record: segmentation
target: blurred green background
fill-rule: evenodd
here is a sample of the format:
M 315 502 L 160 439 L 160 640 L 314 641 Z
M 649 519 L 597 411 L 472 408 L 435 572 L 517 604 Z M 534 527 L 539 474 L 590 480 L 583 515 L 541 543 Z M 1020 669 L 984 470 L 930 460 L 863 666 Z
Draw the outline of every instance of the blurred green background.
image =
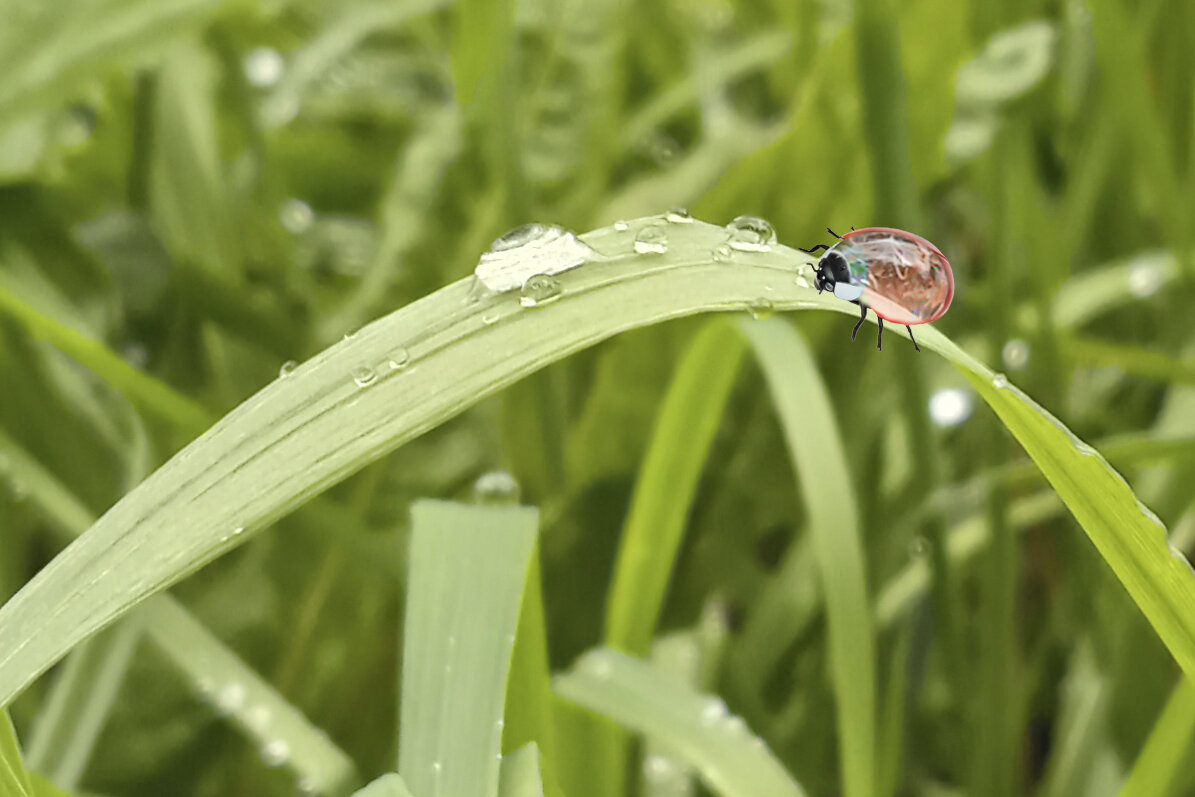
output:
M 286 361 L 302 361 L 366 322 L 469 274 L 496 235 L 532 220 L 583 231 L 680 206 L 717 225 L 744 213 L 765 217 L 791 247 L 829 242 L 825 227 L 901 226 L 933 240 L 954 265 L 955 304 L 935 326 L 1015 382 L 1111 459 L 1190 555 L 1195 532 L 1195 258 L 1195 5 L 1186 0 L 503 0 L 62 0 L 53 4 L 0 0 L 0 439 L 31 456 L 86 510 L 98 515 L 207 426 L 276 377 Z M 879 617 L 877 651 L 890 795 L 1117 794 L 1178 678 L 1176 666 L 1088 541 L 951 366 L 891 335 L 884 353 L 850 341 L 844 316 L 799 312 L 791 321 L 812 344 L 842 432 Z M 601 642 L 612 563 L 645 448 L 678 359 L 706 320 L 692 319 L 626 334 L 544 370 L 366 469 L 329 492 L 335 520 L 306 508 L 180 584 L 174 595 L 372 776 L 395 766 L 398 651 L 409 503 L 418 497 L 468 498 L 479 475 L 505 469 L 540 510 L 543 589 L 553 670 Z M 825 625 L 803 545 L 806 514 L 761 373 L 745 360 L 700 479 L 659 630 L 701 627 L 723 640 L 705 678 L 813 795 L 842 794 Z M 143 645 L 119 662 L 84 738 L 79 791 L 115 795 L 274 795 L 297 789 L 157 652 Z M 0 447 L 0 597 L 8 598 L 58 551 L 54 507 L 35 501 Z M 10 708 L 23 739 L 49 704 L 53 676 L 41 680 Z M 112 382 L 121 362 L 152 378 L 134 402 Z M 931 561 L 951 576 L 935 590 L 900 592 Z M 1187 766 L 1165 793 L 1195 795 L 1195 773 Z M 1171 742 L 1186 757 L 1192 718 Z

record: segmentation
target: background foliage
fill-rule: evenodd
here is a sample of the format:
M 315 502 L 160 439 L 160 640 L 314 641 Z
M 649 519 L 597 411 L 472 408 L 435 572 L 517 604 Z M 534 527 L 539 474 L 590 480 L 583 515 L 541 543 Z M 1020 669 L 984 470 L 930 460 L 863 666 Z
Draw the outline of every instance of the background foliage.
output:
M 1195 7 L 1183 0 L 740 2 L 705 0 L 481 2 L 434 0 L 74 0 L 48 5 L 0 0 L 0 597 L 12 596 L 68 540 L 211 423 L 278 376 L 374 318 L 468 274 L 493 238 L 519 223 L 545 220 L 581 231 L 679 206 L 720 225 L 743 213 L 767 217 L 784 243 L 805 248 L 851 226 L 906 226 L 937 242 L 955 266 L 956 304 L 936 326 L 1008 376 L 1114 462 L 1188 555 L 1195 540 L 1195 340 L 1190 331 L 1195 249 Z M 82 647 L 9 707 L 30 768 L 74 793 L 260 795 L 343 788 L 396 768 L 410 502 L 423 497 L 470 499 L 479 476 L 504 468 L 537 508 L 545 635 L 520 617 L 508 700 L 529 728 L 502 736 L 504 752 L 535 738 L 518 761 L 556 763 L 546 788 L 569 794 L 691 794 L 690 766 L 721 793 L 791 793 L 778 763 L 811 795 L 950 794 L 1187 794 L 1194 708 L 1169 655 L 1090 543 L 955 370 L 891 335 L 884 354 L 847 339 L 844 317 L 800 312 L 791 386 L 778 385 L 763 353 L 778 320 L 743 323 L 760 358 L 744 357 L 740 340 L 699 317 L 632 332 L 546 368 L 371 465 Z M 771 751 L 713 758 L 724 747 L 684 733 L 689 694 L 615 720 L 680 744 L 627 748 L 617 732 L 544 696 L 533 640 L 559 673 L 602 642 L 652 660 L 741 720 Z M 842 536 L 861 540 L 866 583 L 875 606 L 874 654 L 834 636 L 843 597 L 817 581 Z M 624 673 L 627 695 L 669 694 L 653 672 L 608 651 L 590 654 L 559 686 L 579 704 L 623 706 L 593 673 Z M 640 591 L 612 581 L 621 549 L 634 546 L 672 577 Z M 520 794 L 521 771 L 504 767 L 500 787 Z M 832 651 L 845 643 L 860 656 L 853 672 Z

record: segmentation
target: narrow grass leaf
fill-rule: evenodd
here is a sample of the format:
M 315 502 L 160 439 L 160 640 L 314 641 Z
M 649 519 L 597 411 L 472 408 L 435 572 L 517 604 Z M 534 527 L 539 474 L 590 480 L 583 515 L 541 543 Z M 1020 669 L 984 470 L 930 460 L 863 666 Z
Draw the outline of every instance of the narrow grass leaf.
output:
M 498 797 L 544 797 L 545 793 L 540 771 L 541 759 L 537 746 L 533 742 L 510 754 L 502 756 Z
M 809 529 L 827 610 L 831 672 L 837 705 L 838 727 L 844 793 L 850 797 L 870 795 L 875 791 L 876 703 L 875 645 L 871 607 L 866 586 L 866 567 L 856 499 L 851 486 L 851 476 L 832 404 L 808 345 L 790 325 L 776 318 L 760 322 L 743 320 L 739 326 L 755 352 L 769 386 L 809 514 Z
M 801 797 L 805 792 L 756 735 L 736 716 L 730 714 L 720 698 L 701 695 L 639 660 L 608 648 L 587 652 L 571 670 L 555 679 L 555 689 L 561 697 L 609 718 L 623 726 L 660 743 L 693 768 L 714 792 L 725 797 Z
M 725 321 L 715 321 L 699 333 L 681 359 L 660 408 L 650 442 L 637 479 L 622 534 L 607 604 L 605 644 L 639 656 L 647 654 L 684 534 L 685 525 L 710 448 L 721 421 L 746 346 Z
M 364 787 L 353 793 L 353 797 L 413 797 L 402 778 L 397 773 L 388 773 L 377 778 Z
M 18 739 L 7 711 L 0 709 L 0 793 L 7 797 L 33 797 L 34 793 L 33 785 L 22 761 Z
M 1195 686 L 1189 676 L 1180 678 L 1137 757 L 1120 792 L 1120 797 L 1168 797 L 1175 794 L 1174 787 L 1175 776 L 1182 768 L 1189 765 L 1192 746 L 1195 739 Z
M 495 797 L 498 793 L 503 703 L 527 571 L 537 535 L 538 513 L 534 508 L 511 506 L 475 506 L 423 500 L 412 507 L 412 537 L 403 654 L 399 772 L 415 793 L 425 797 L 464 795 Z

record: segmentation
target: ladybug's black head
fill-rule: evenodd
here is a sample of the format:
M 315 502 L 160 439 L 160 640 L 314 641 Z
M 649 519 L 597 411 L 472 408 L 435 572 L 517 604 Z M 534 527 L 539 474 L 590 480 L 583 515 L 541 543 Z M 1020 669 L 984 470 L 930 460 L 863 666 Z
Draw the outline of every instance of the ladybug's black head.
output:
M 841 282 L 848 283 L 850 279 L 850 274 L 846 260 L 840 253 L 831 250 L 825 253 L 819 261 L 814 279 L 815 285 L 819 292 L 825 290 L 833 293 L 836 283 Z

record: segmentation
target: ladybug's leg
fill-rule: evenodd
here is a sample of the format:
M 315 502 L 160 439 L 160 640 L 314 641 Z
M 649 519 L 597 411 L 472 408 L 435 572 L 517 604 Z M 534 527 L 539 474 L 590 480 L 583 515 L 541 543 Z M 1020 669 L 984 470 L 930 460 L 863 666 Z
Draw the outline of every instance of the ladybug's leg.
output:
M 883 317 L 878 317 L 877 349 L 882 350 L 882 335 L 884 327 L 883 324 Z
M 809 254 L 815 253 L 818 249 L 827 250 L 830 248 L 825 245 L 816 245 L 809 249 L 798 248 L 799 250 Z
M 916 351 L 920 353 L 920 349 L 914 337 L 910 326 L 906 325 L 910 339 L 913 343 Z
M 855 340 L 858 330 L 865 321 L 867 313 L 867 306 L 860 303 L 861 311 L 861 317 L 853 329 L 851 337 L 853 342 Z

